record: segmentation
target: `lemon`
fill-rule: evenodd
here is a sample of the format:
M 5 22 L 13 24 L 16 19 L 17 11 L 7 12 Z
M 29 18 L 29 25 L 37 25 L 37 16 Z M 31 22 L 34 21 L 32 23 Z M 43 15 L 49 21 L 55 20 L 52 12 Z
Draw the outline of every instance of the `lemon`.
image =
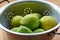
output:
M 20 23 L 25 26 L 26 26 L 31 29 L 33 30 L 34 29 L 39 27 L 39 18 L 35 15 L 31 14 L 27 14 L 29 15 L 24 16 L 21 21 Z
M 23 17 L 21 16 L 16 16 L 12 18 L 10 23 L 11 27 L 16 27 L 20 25 L 20 22 Z
M 55 19 L 51 16 L 43 16 L 40 20 L 41 26 L 43 29 L 48 30 L 55 26 L 57 25 L 55 24 L 57 24 Z
M 31 32 L 33 31 L 28 28 L 24 26 L 21 26 L 17 27 L 10 29 L 15 32 L 24 33 L 33 33 Z
M 34 33 L 43 32 L 45 30 L 43 29 L 38 29 L 34 30 Z

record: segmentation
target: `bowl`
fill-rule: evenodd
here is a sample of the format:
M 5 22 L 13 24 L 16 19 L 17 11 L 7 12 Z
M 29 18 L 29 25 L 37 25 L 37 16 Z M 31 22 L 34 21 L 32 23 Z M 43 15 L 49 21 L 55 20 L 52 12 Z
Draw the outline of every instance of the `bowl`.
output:
M 0 11 L 0 27 L 1 29 L 4 30 L 5 33 L 6 33 L 6 35 L 8 35 L 7 37 L 9 38 L 9 40 L 17 40 L 15 38 L 18 38 L 18 40 L 20 39 L 23 40 L 24 39 L 26 40 L 26 38 L 29 40 L 30 40 L 30 39 L 33 40 L 33 38 L 34 36 L 40 35 L 40 36 L 49 33 L 52 31 L 56 30 L 60 26 L 60 8 L 56 5 L 47 1 L 15 1 L 15 2 L 12 2 L 6 5 L 0 9 L 1 11 Z M 10 25 L 9 24 L 10 24 L 10 21 L 8 20 L 8 18 L 7 18 L 7 14 L 9 17 L 10 15 L 8 15 L 8 13 L 10 13 L 13 14 L 14 17 L 15 15 L 22 15 L 22 16 L 26 15 L 24 14 L 24 9 L 29 8 L 32 9 L 33 12 L 40 13 L 43 14 L 45 10 L 45 11 L 48 10 L 49 11 L 49 15 L 54 17 L 57 22 L 57 25 L 54 27 L 46 31 L 43 32 L 39 32 L 39 33 L 17 33 L 17 32 L 13 32 L 13 31 L 9 30 L 9 27 Z M 13 37 L 12 35 L 14 35 Z M 9 34 L 9 35 L 8 34 Z M 25 36 L 25 37 L 24 37 Z

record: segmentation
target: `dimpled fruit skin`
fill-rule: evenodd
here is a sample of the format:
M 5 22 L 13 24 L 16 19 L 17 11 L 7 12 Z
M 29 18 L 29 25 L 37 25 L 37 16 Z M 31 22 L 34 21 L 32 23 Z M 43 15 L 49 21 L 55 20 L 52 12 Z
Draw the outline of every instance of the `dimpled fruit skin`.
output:
M 37 17 L 41 18 L 43 15 L 38 13 L 32 13 L 32 14 L 37 16 Z
M 55 26 L 56 26 L 57 23 L 56 22 L 54 18 L 50 16 L 43 16 L 40 20 L 41 23 L 41 27 L 46 30 L 48 30 Z
M 24 26 L 19 26 L 21 27 L 16 27 L 11 29 L 12 31 L 22 33 L 32 33 L 32 31 L 28 28 Z
M 10 24 L 11 24 L 11 27 L 16 27 L 20 25 L 20 22 L 23 17 L 21 16 L 17 16 L 13 17 Z
M 12 30 L 10 31 L 18 32 L 18 28 L 20 27 L 15 27 L 9 30 Z
M 45 30 L 43 29 L 38 29 L 34 30 L 34 33 L 43 32 Z
M 23 25 L 24 25 L 33 30 L 34 29 L 39 27 L 39 18 L 37 16 L 30 14 L 27 15 L 22 19 L 20 23 Z

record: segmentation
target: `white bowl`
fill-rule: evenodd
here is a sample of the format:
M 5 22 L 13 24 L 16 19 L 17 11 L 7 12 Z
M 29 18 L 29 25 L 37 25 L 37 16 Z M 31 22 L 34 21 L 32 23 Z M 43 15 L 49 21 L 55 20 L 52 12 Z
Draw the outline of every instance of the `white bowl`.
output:
M 56 29 L 60 26 L 60 8 L 56 5 L 47 1 L 35 1 L 33 2 L 38 2 L 46 4 L 50 6 L 52 10 L 52 15 L 50 16 L 53 16 L 56 20 L 58 24 L 54 27 L 53 28 L 43 32 L 35 33 L 28 33 L 30 34 L 26 33 L 27 34 L 23 33 L 20 33 L 14 32 L 8 29 L 4 26 L 2 25 L 1 21 L 4 23 L 2 24 L 8 24 L 3 22 L 5 21 L 3 21 L 5 19 L 2 20 L 1 18 L 0 20 L 0 28 L 1 28 L 7 32 L 14 34 L 21 35 L 29 36 L 28 35 L 30 36 L 35 35 L 39 35 L 43 34 L 48 33 Z M 16 4 L 14 3 L 24 2 L 22 1 L 14 1 L 16 2 L 12 2 L 6 5 L 0 9 L 0 18 L 2 17 L 1 16 L 6 9 L 12 5 Z

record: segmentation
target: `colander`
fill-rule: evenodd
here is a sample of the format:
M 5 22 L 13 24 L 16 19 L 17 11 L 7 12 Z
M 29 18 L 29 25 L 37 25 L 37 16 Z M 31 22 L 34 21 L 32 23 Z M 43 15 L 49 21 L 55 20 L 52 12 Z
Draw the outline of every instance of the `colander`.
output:
M 6 5 L 0 9 L 1 10 L 0 13 L 0 27 L 3 31 L 4 29 L 5 34 L 9 36 L 6 37 L 10 39 L 8 40 L 16 40 L 17 37 L 17 40 L 33 40 L 34 35 L 36 37 L 38 34 L 40 36 L 51 32 L 52 31 L 57 30 L 55 29 L 59 28 L 60 24 L 60 8 L 56 5 L 47 1 L 39 1 L 33 0 L 31 1 L 18 1 L 12 2 Z M 26 33 L 20 33 L 14 32 L 10 30 L 9 29 L 10 24 L 9 26 L 10 22 L 10 20 L 13 16 L 18 15 L 22 15 L 23 17 L 26 13 L 30 13 L 31 12 L 34 13 L 32 12 L 39 13 L 45 15 L 49 15 L 54 17 L 57 22 L 57 25 L 54 27 L 46 31 L 37 33 L 28 33 L 30 34 Z M 29 12 L 27 12 L 28 10 Z M 26 12 L 26 10 L 27 10 L 27 11 Z M 12 35 L 13 35 L 13 36 L 12 37 Z M 34 40 L 35 40 L 35 39 L 34 38 Z M 39 40 L 40 40 L 40 39 L 39 38 Z

